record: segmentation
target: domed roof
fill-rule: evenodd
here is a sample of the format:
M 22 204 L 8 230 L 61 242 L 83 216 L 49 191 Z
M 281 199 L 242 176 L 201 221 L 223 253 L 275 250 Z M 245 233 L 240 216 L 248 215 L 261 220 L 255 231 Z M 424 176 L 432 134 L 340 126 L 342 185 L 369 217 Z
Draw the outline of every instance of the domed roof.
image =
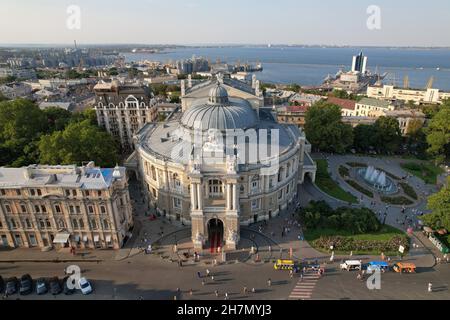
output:
M 248 129 L 256 126 L 258 122 L 255 111 L 252 108 L 246 101 L 239 102 L 235 101 L 229 101 L 227 90 L 219 84 L 210 91 L 209 102 L 197 105 L 196 105 L 187 110 L 182 117 L 181 124 L 188 129 L 198 129 L 204 131 L 211 129 L 223 130 L 242 129 Z
M 228 97 L 228 93 L 226 89 L 223 86 L 222 87 L 218 81 L 217 86 L 216 86 L 211 89 L 209 93 L 209 102 L 212 103 L 226 103 L 229 101 Z

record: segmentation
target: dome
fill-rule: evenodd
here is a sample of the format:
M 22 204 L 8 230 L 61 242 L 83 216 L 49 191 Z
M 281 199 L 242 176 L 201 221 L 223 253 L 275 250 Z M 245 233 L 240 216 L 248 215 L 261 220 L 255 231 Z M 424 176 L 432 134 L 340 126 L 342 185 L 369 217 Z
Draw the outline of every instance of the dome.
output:
M 212 103 L 226 103 L 229 101 L 228 96 L 227 90 L 218 82 L 216 87 L 212 88 L 209 93 L 209 102 Z
M 256 126 L 258 122 L 256 114 L 248 102 L 244 101 L 230 101 L 228 98 L 228 94 L 225 88 L 219 84 L 210 91 L 209 101 L 206 103 L 195 105 L 186 111 L 182 117 L 181 125 L 189 129 L 198 129 L 204 131 L 211 129 L 221 130 L 246 129 L 251 128 Z

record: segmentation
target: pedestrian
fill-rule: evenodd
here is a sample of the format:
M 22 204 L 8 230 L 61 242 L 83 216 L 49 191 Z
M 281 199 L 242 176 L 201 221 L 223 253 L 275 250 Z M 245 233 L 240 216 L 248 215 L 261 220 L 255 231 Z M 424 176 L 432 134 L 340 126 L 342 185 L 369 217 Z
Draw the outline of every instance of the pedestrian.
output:
M 203 287 L 204 285 L 205 287 L 205 281 L 203 279 L 201 283 Z
M 193 290 L 191 288 L 189 292 L 190 296 L 194 295 L 193 294 Z
M 300 281 L 303 281 L 303 271 L 300 276 Z
M 270 287 L 272 284 L 272 282 L 270 278 L 269 278 L 267 282 L 268 286 Z
M 201 273 L 199 271 L 197 272 L 198 278 L 201 278 Z
M 210 270 L 208 269 L 206 269 L 206 276 L 209 277 L 210 275 Z
M 243 291 L 244 294 L 247 294 L 247 287 L 244 286 Z
M 211 280 L 214 281 L 214 276 L 211 276 Z
M 293 270 L 291 270 L 289 272 L 291 280 L 293 277 Z
M 215 290 L 215 296 L 218 297 L 219 297 L 219 293 L 218 290 Z
M 428 292 L 430 292 L 431 294 L 432 290 L 432 284 L 431 281 L 428 285 Z
M 225 300 L 228 300 L 228 293 L 226 291 L 225 296 Z
M 254 287 L 252 289 L 252 293 L 256 293 L 256 291 Z

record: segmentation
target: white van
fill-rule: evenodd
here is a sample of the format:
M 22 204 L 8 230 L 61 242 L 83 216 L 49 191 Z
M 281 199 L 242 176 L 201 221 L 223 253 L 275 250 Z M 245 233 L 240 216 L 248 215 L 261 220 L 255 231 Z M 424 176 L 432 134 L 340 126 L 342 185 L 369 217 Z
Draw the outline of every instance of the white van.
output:
M 341 264 L 340 265 L 341 270 L 345 270 L 349 271 L 354 270 L 360 270 L 362 269 L 362 265 L 361 261 L 355 260 L 348 260 Z

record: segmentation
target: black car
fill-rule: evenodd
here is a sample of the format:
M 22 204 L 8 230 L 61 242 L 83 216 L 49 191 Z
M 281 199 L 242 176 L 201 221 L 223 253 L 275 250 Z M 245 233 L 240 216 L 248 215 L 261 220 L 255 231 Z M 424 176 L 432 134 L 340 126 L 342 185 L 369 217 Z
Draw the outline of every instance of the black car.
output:
M 50 292 L 52 295 L 57 295 L 61 293 L 62 291 L 61 283 L 60 282 L 59 278 L 55 277 L 51 279 L 50 280 L 49 284 Z
M 46 294 L 48 291 L 48 287 L 47 282 L 45 278 L 39 278 L 36 282 L 36 293 L 39 295 Z
M 0 293 L 2 293 L 4 289 L 5 284 L 3 279 L 0 275 Z
M 5 294 L 9 296 L 9 295 L 13 295 L 13 294 L 17 293 L 18 287 L 18 279 L 15 277 L 11 277 L 13 278 L 9 278 L 6 282 L 6 285 Z
M 74 288 L 70 289 L 68 285 L 68 281 L 69 277 L 65 277 L 63 280 L 63 291 L 65 295 L 71 295 L 75 293 L 76 291 L 76 289 Z
M 27 295 L 32 293 L 33 289 L 33 282 L 32 277 L 28 274 L 26 274 L 21 277 L 20 282 L 19 291 L 20 295 Z

